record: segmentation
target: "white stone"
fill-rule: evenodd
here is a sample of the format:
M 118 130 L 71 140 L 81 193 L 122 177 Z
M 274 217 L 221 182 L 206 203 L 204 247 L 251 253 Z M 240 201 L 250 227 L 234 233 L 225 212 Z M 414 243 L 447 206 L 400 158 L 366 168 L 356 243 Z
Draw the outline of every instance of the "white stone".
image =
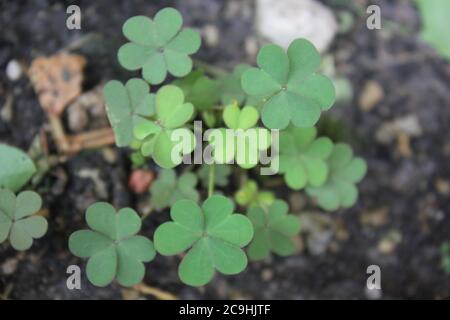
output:
M 11 60 L 7 65 L 6 69 L 6 73 L 9 80 L 14 81 L 16 81 L 21 77 L 22 73 L 22 68 L 18 61 L 16 60 Z
M 329 8 L 314 0 L 257 0 L 257 28 L 261 36 L 274 43 L 278 44 L 286 49 L 293 40 L 297 38 L 305 38 L 312 42 L 320 52 L 325 51 L 333 40 L 337 30 L 337 23 L 333 14 Z

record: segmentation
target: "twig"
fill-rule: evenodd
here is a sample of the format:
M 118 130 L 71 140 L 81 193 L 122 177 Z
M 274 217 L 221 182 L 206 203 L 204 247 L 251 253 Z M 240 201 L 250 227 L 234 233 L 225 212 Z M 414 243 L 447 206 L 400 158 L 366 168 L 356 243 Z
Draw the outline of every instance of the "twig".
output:
M 143 294 L 149 295 L 153 295 L 155 297 L 160 300 L 175 300 L 179 299 L 173 294 L 154 287 L 148 286 L 144 284 L 140 283 L 142 284 L 135 285 L 133 288 L 139 292 Z

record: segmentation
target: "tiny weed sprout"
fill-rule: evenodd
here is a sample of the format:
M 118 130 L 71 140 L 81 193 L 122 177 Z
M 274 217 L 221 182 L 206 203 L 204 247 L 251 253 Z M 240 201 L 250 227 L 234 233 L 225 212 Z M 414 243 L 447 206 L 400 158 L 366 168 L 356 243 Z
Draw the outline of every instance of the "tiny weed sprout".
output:
M 129 41 L 119 49 L 118 60 L 126 70 L 141 70 L 142 78 L 132 78 L 124 83 L 116 80 L 109 81 L 103 89 L 108 117 L 115 134 L 117 147 L 131 147 L 131 163 L 134 168 L 144 167 L 150 158 L 161 168 L 149 191 L 151 209 L 140 217 L 130 208 L 117 211 L 107 203 L 95 203 L 86 211 L 86 221 L 91 230 L 76 231 L 69 239 L 70 251 L 78 257 L 87 258 L 87 278 L 95 285 L 104 287 L 116 279 L 119 284 L 130 287 L 144 278 L 145 268 L 143 262 L 150 262 L 157 252 L 164 256 L 180 255 L 181 259 L 178 270 L 180 281 L 191 286 L 202 286 L 211 281 L 216 271 L 224 275 L 234 275 L 245 271 L 249 260 L 261 260 L 273 253 L 280 256 L 295 254 L 294 238 L 300 234 L 300 221 L 297 213 L 289 213 L 288 204 L 262 185 L 273 177 L 265 180 L 256 175 L 258 169 L 271 171 L 270 175 L 279 174 L 289 188 L 303 191 L 314 199 L 318 206 L 326 210 L 333 210 L 354 205 L 359 195 L 355 185 L 363 178 L 367 169 L 365 161 L 354 156 L 349 145 L 334 142 L 328 137 L 319 137 L 315 126 L 323 112 L 331 108 L 335 99 L 335 90 L 329 78 L 317 73 L 320 62 L 319 53 L 307 39 L 295 39 L 286 51 L 275 45 L 264 45 L 257 55 L 257 67 L 241 64 L 229 72 L 199 61 L 194 66 L 190 56 L 200 48 L 201 38 L 195 30 L 183 27 L 181 14 L 171 7 L 158 12 L 153 19 L 142 16 L 132 17 L 123 25 L 123 33 Z M 154 233 L 154 246 L 147 237 L 136 235 L 141 230 L 141 223 L 152 210 L 163 212 L 170 207 L 170 221 L 161 224 Z M 2 224 L 1 235 L 4 241 L 13 222 L 13 209 L 1 208 L 0 217 L 8 224 Z M 197 120 L 208 127 L 205 134 L 198 134 Z M 179 171 L 174 168 L 181 164 L 189 164 Z M 271 152 L 271 160 L 266 162 L 267 152 Z M 194 163 L 184 161 L 194 155 Z M 198 150 L 204 159 L 197 159 Z
M 214 195 L 207 198 L 200 208 L 195 202 L 187 200 L 179 200 L 171 209 L 171 217 L 173 221 L 164 223 L 156 230 L 154 238 L 156 248 L 159 253 L 166 256 L 175 255 L 190 249 L 180 264 L 178 272 L 181 280 L 188 285 L 199 286 L 206 284 L 212 279 L 215 270 L 228 275 L 236 274 L 241 272 L 247 267 L 247 258 L 242 248 L 250 242 L 253 236 L 253 228 L 249 219 L 243 215 L 234 213 L 234 203 L 224 196 Z
M 77 231 L 70 236 L 69 243 L 69 249 L 75 255 L 82 258 L 89 258 L 86 269 L 87 277 L 94 285 L 102 287 L 107 285 L 115 279 L 122 285 L 129 286 L 139 283 L 143 279 L 145 272 L 143 262 L 150 262 L 155 256 L 155 251 L 152 242 L 145 237 L 137 235 L 141 228 L 141 219 L 133 209 L 127 208 L 123 208 L 117 212 L 109 203 L 99 202 L 92 205 L 87 209 L 86 216 L 86 220 L 89 226 L 93 230 L 83 230 Z
M 47 231 L 48 225 L 45 218 L 34 214 L 40 210 L 42 205 L 42 199 L 38 194 L 32 191 L 23 191 L 16 196 L 13 192 L 4 189 L 0 191 L 0 243 L 8 239 L 12 247 L 17 250 L 21 251 L 29 249 L 33 243 L 33 239 L 37 239 L 43 237 Z

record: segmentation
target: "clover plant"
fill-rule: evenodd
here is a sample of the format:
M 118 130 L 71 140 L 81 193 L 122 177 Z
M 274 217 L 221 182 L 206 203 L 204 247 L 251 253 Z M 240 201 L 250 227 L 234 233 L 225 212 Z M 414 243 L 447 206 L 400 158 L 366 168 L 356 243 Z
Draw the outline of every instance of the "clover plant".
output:
M 358 196 L 358 190 L 355 184 L 362 180 L 367 170 L 367 165 L 363 159 L 353 156 L 353 151 L 347 144 L 339 143 L 334 146 L 330 156 L 327 160 L 330 171 L 324 184 L 318 187 L 310 186 L 306 190 L 309 195 L 317 199 L 319 206 L 326 210 L 335 210 L 341 207 L 347 208 L 355 204 Z
M 184 283 L 195 286 L 203 285 L 210 281 L 214 274 L 215 270 L 228 275 L 240 273 L 247 267 L 247 256 L 241 248 L 247 245 L 253 237 L 253 228 L 249 219 L 241 214 L 234 213 L 234 203 L 229 199 L 220 195 L 213 195 L 204 201 L 201 207 L 193 201 L 187 200 L 180 200 L 171 207 L 171 217 L 173 221 L 167 222 L 158 227 L 154 235 L 155 247 L 161 255 L 176 255 L 189 249 L 188 253 L 184 256 L 178 270 L 180 278 Z
M 320 56 L 312 43 L 304 39 L 298 39 L 293 41 L 286 52 L 279 46 L 272 44 L 264 46 L 257 55 L 257 63 L 259 68 L 251 68 L 245 71 L 242 76 L 242 87 L 246 93 L 259 99 L 262 106 L 261 117 L 265 126 L 271 129 L 285 129 L 291 121 L 296 127 L 310 127 L 315 125 L 319 119 L 321 112 L 330 109 L 335 99 L 335 90 L 330 79 L 322 75 L 315 73 L 320 64 Z
M 199 49 L 201 41 L 197 30 L 182 27 L 182 17 L 174 8 L 167 8 L 157 12 L 153 19 L 142 16 L 133 17 L 124 22 L 123 33 L 129 41 L 119 49 L 118 58 L 121 65 L 128 70 L 142 70 L 142 79 L 133 78 L 124 83 L 113 79 L 105 85 L 104 94 L 108 116 L 115 134 L 117 146 L 132 148 L 131 163 L 135 168 L 149 163 L 150 158 L 161 168 L 149 190 L 150 207 L 164 213 L 170 206 L 170 220 L 159 225 L 154 232 L 154 249 L 151 240 L 137 234 L 151 210 L 140 217 L 130 208 L 117 211 L 108 203 L 96 203 L 87 209 L 86 220 L 91 230 L 80 230 L 71 235 L 69 242 L 70 250 L 80 258 L 89 258 L 87 265 L 88 279 L 95 285 L 104 286 L 116 279 L 121 285 L 130 286 L 142 280 L 145 271 L 143 263 L 152 260 L 156 252 L 164 256 L 177 256 L 181 261 L 178 268 L 179 279 L 187 285 L 202 286 L 211 281 L 215 273 L 234 275 L 246 270 L 248 258 L 261 261 L 272 252 L 283 257 L 295 253 L 294 241 L 300 231 L 300 220 L 296 213 L 289 214 L 288 204 L 282 199 L 277 199 L 271 189 L 264 190 L 262 184 L 277 186 L 276 194 L 285 197 L 288 189 L 303 190 L 327 211 L 354 205 L 358 192 L 355 185 L 366 173 L 366 163 L 360 158 L 354 157 L 350 146 L 318 136 L 315 125 L 323 112 L 332 107 L 335 97 L 335 90 L 329 78 L 317 73 L 321 58 L 312 43 L 305 39 L 294 39 L 286 53 L 279 45 L 264 45 L 257 55 L 257 67 L 238 65 L 231 72 L 197 61 L 194 65 L 190 56 Z M 273 160 L 267 169 L 282 178 L 271 176 L 261 179 L 258 175 L 263 152 L 273 152 Z M 196 135 L 194 120 L 202 120 L 210 130 L 199 139 Z M 180 149 L 172 134 L 180 131 L 188 137 L 189 145 Z M 239 143 L 237 132 L 248 134 L 257 131 L 256 142 L 246 137 Z M 175 170 L 185 159 L 195 159 L 180 170 Z M 248 212 L 245 216 L 234 211 L 237 203 L 240 212 Z M 196 163 L 198 153 L 205 161 Z M 151 230 L 145 229 L 146 235 L 151 235 Z M 288 188 L 282 185 L 283 177 Z
M 0 189 L 0 244 L 8 239 L 12 247 L 17 250 L 21 251 L 29 249 L 33 243 L 33 239 L 37 239 L 43 237 L 47 231 L 48 225 L 45 218 L 35 214 L 41 209 L 42 203 L 41 197 L 36 193 L 32 191 L 23 191 L 16 196 L 12 191 L 5 189 Z
M 150 262 L 155 256 L 155 251 L 152 242 L 144 236 L 136 235 L 141 230 L 141 220 L 137 213 L 131 208 L 123 208 L 117 212 L 110 204 L 103 202 L 99 202 L 90 206 L 86 212 L 86 220 L 88 225 L 92 230 L 85 229 L 77 231 L 70 236 L 69 241 L 69 249 L 75 255 L 82 258 L 89 258 L 86 269 L 87 277 L 94 285 L 101 286 L 106 286 L 115 279 L 121 284 L 125 286 L 130 286 L 138 283 L 143 279 L 145 272 L 143 262 Z
M 333 147 L 333 143 L 329 138 L 325 137 L 316 138 L 316 128 L 312 127 L 308 128 L 298 128 L 291 126 L 285 131 L 281 132 L 280 137 L 280 172 L 284 174 L 284 178 L 288 186 L 293 189 L 298 190 L 303 188 L 307 185 L 314 186 L 319 186 L 323 184 L 327 178 L 328 172 L 328 168 L 326 160 L 331 154 Z
M 265 258 L 272 251 L 281 256 L 287 256 L 292 255 L 295 249 L 294 244 L 291 238 L 299 233 L 300 229 L 300 223 L 298 218 L 294 215 L 288 213 L 289 209 L 287 203 L 281 200 L 276 200 L 269 206 L 257 206 L 249 208 L 247 215 L 252 222 L 254 227 L 254 237 L 248 248 L 248 255 L 251 260 L 260 260 Z
M 192 69 L 193 64 L 190 55 L 196 52 L 199 48 L 201 43 L 201 39 L 198 33 L 192 29 L 182 29 L 183 20 L 181 14 L 176 10 L 172 8 L 165 8 L 157 13 L 153 20 L 144 16 L 138 16 L 128 19 L 123 26 L 123 33 L 130 42 L 123 45 L 118 52 L 118 58 L 121 65 L 128 70 L 135 70 L 142 69 L 142 75 L 145 80 L 152 84 L 161 84 L 166 78 L 168 72 L 177 77 L 182 77 L 188 74 Z

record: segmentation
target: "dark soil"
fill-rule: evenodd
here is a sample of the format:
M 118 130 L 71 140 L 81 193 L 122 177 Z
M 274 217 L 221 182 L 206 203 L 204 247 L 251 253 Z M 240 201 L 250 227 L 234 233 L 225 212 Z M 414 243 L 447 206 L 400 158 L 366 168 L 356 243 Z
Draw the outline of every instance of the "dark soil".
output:
M 177 276 L 178 257 L 159 257 L 147 265 L 145 283 L 172 293 L 181 298 L 341 299 L 391 298 L 450 298 L 450 278 L 440 267 L 439 245 L 450 240 L 450 202 L 448 186 L 450 179 L 450 64 L 421 42 L 418 36 L 420 22 L 416 10 L 409 1 L 386 1 L 376 1 L 381 6 L 386 23 L 380 31 L 367 30 L 363 16 L 359 18 L 351 31 L 336 38 L 330 51 L 335 57 L 338 72 L 351 80 L 355 94 L 353 101 L 336 105 L 330 115 L 341 122 L 357 153 L 367 160 L 369 169 L 367 176 L 359 186 L 360 196 L 358 204 L 351 209 L 330 213 L 320 213 L 308 201 L 307 208 L 300 211 L 306 219 L 321 226 L 319 231 L 302 234 L 298 254 L 288 258 L 273 257 L 263 262 L 251 263 L 243 274 L 227 277 L 218 275 L 206 287 L 198 289 L 182 285 Z M 70 31 L 65 28 L 66 8 L 70 1 L 10 1 L 0 0 L 0 111 L 11 97 L 13 116 L 9 122 L 0 117 L 0 141 L 27 150 L 35 137 L 48 122 L 26 75 L 17 82 L 9 81 L 4 71 L 8 61 L 15 59 L 28 66 L 36 56 L 52 54 L 68 46 L 85 34 L 94 33 L 100 38 L 75 51 L 86 56 L 88 64 L 85 76 L 85 91 L 104 81 L 114 78 L 124 80 L 131 76 L 119 68 L 115 53 L 123 41 L 121 26 L 128 17 L 139 14 L 152 16 L 160 7 L 171 5 L 177 7 L 184 16 L 186 24 L 200 28 L 208 24 L 216 26 L 221 34 L 217 46 L 203 46 L 197 58 L 228 68 L 240 62 L 253 62 L 254 58 L 245 49 L 246 38 L 255 37 L 253 1 L 192 0 L 166 1 L 129 0 L 125 1 L 78 1 L 82 11 L 82 31 Z M 18 253 L 5 244 L 0 245 L 0 294 L 8 293 L 10 299 L 121 299 L 124 293 L 117 283 L 101 289 L 94 287 L 83 277 L 82 290 L 68 290 L 66 286 L 66 267 L 74 263 L 84 267 L 84 262 L 69 253 L 66 241 L 72 232 L 85 227 L 84 211 L 93 202 L 103 200 L 112 202 L 117 207 L 130 206 L 139 209 L 146 206 L 145 197 L 136 197 L 126 188 L 131 167 L 127 151 L 112 147 L 105 150 L 85 151 L 52 168 L 38 185 L 36 190 L 44 197 L 44 207 L 49 209 L 49 232 L 25 253 Z M 411 154 L 404 154 L 395 139 L 388 143 L 377 140 L 377 132 L 388 122 L 409 116 L 419 123 L 421 131 L 408 137 Z M 385 95 L 370 112 L 358 108 L 358 99 L 369 79 L 381 85 Z M 381 296 L 366 291 L 366 268 L 372 264 L 380 265 L 382 274 Z M 142 233 L 151 236 L 159 223 L 167 219 L 167 213 L 154 213 L 145 222 Z M 356 10 L 332 0 L 327 0 L 333 10 L 349 10 L 356 17 Z M 297 192 L 287 197 L 284 189 L 280 195 L 294 203 L 303 202 L 304 196 Z M 87 177 L 79 172 L 96 172 L 99 181 Z M 231 3 L 239 9 L 229 14 Z

